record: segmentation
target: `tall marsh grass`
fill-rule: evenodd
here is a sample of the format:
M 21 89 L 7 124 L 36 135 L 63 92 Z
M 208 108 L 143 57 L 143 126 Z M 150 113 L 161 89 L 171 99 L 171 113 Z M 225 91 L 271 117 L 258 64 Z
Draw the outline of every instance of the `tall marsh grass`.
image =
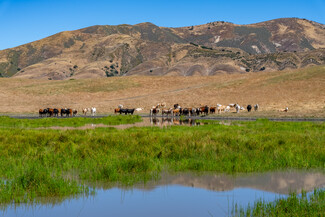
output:
M 6 116 L 0 116 L 0 127 L 5 128 L 29 128 L 46 127 L 57 126 L 64 127 L 62 126 L 73 127 L 78 127 L 83 126 L 87 124 L 100 124 L 111 125 L 128 124 L 138 122 L 142 120 L 140 116 L 136 115 L 132 115 L 126 116 L 116 115 L 118 116 L 111 116 L 100 118 L 79 117 L 69 118 L 56 118 L 52 117 L 52 118 L 28 119 L 21 119 L 13 118 Z
M 325 190 L 319 189 L 315 189 L 310 195 L 304 192 L 300 195 L 293 193 L 287 198 L 280 198 L 273 202 L 266 202 L 262 200 L 256 201 L 253 206 L 248 206 L 245 210 L 244 208 L 234 209 L 232 213 L 233 216 L 254 216 L 258 217 L 263 216 L 324 216 L 325 212 Z
M 259 172 L 293 168 L 297 169 L 324 168 L 325 164 L 325 123 L 306 123 L 272 122 L 265 120 L 259 120 L 255 122 L 238 122 L 234 125 L 227 126 L 219 124 L 210 124 L 193 127 L 179 126 L 173 126 L 168 128 L 148 127 L 119 130 L 112 128 L 100 128 L 92 130 L 42 130 L 6 128 L 0 128 L 0 176 L 7 182 L 1 182 L 0 202 L 16 202 L 16 198 L 24 198 L 17 201 L 32 200 L 33 195 L 41 196 L 64 195 L 83 192 L 85 189 L 78 188 L 83 181 L 99 181 L 118 182 L 128 185 L 158 177 L 161 170 L 180 171 L 212 171 L 231 174 L 240 173 Z M 68 173 L 77 173 L 77 178 L 73 180 L 64 179 Z

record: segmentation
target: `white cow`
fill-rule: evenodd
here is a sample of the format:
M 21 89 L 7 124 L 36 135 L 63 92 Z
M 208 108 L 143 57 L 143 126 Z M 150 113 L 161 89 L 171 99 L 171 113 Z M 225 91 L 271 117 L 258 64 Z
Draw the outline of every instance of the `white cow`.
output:
M 241 108 L 241 106 L 237 104 L 235 104 L 236 113 L 240 113 L 239 112 Z
M 94 116 L 96 115 L 96 109 L 97 108 L 93 107 L 91 109 L 91 115 Z

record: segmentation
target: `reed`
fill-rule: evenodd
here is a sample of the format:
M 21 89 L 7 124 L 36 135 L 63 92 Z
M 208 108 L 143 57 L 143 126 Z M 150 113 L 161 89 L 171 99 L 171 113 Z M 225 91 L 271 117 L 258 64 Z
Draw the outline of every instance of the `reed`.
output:
M 259 172 L 286 169 L 300 169 L 319 168 L 324 169 L 325 161 L 325 123 L 309 123 L 273 122 L 265 120 L 259 120 L 254 122 L 235 122 L 228 127 L 218 123 L 201 125 L 196 127 L 176 126 L 165 128 L 152 127 L 132 128 L 121 130 L 113 128 L 100 128 L 89 130 L 64 130 L 5 128 L 0 128 L 0 175 L 6 182 L 1 182 L 0 202 L 15 202 L 24 200 L 14 198 L 26 198 L 31 201 L 34 196 L 67 195 L 86 191 L 77 187 L 84 182 L 102 181 L 109 182 L 117 182 L 127 185 L 131 185 L 136 182 L 145 181 L 159 177 L 159 173 L 163 170 L 176 171 L 210 171 L 235 174 L 241 173 Z M 76 174 L 74 179 L 65 179 L 66 175 L 72 173 Z

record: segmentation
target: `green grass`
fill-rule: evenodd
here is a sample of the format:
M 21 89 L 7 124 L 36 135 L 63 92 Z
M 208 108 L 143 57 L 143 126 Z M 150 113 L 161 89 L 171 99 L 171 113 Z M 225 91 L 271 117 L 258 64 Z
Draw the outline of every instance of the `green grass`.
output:
M 268 171 L 292 168 L 296 169 L 325 168 L 325 123 L 310 123 L 272 122 L 265 120 L 259 120 L 255 122 L 238 122 L 229 126 L 217 124 L 208 124 L 195 127 L 177 126 L 166 128 L 149 127 L 120 130 L 113 128 L 100 128 L 92 130 L 39 130 L 15 128 L 0 128 L 0 176 L 8 182 L 1 182 L 0 203 L 16 202 L 14 198 L 22 198 L 17 202 L 26 200 L 33 201 L 32 195 L 42 196 L 61 195 L 67 195 L 86 191 L 79 188 L 80 183 L 97 181 L 114 182 L 130 185 L 140 181 L 144 182 L 157 177 L 162 170 L 176 171 L 211 171 L 230 174 Z M 63 178 L 75 173 L 75 179 L 69 181 Z M 67 188 L 76 189 L 70 192 Z M 70 122 L 74 119 L 65 119 Z M 32 122 L 35 120 L 23 120 Z
M 87 124 L 100 124 L 111 125 L 128 124 L 142 121 L 141 120 L 141 117 L 136 115 L 122 116 L 119 115 L 115 116 L 110 116 L 102 118 L 88 118 L 84 117 L 66 118 L 52 118 L 30 119 L 20 119 L 12 118 L 5 116 L 0 116 L 0 127 L 5 128 L 33 128 L 44 127 L 59 126 L 78 127 L 83 126 Z
M 308 196 L 305 191 L 300 195 L 293 193 L 287 198 L 282 198 L 278 199 L 274 202 L 265 202 L 262 200 L 255 202 L 253 206 L 245 209 L 242 208 L 233 210 L 233 216 L 254 216 L 258 217 L 263 216 L 324 216 L 325 210 L 325 190 L 315 190 Z

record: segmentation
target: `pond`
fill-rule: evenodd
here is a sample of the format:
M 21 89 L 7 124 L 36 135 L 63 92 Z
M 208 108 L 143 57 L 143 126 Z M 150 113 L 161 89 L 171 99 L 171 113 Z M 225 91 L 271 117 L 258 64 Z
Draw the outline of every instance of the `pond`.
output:
M 87 124 L 83 126 L 79 127 L 63 127 L 59 126 L 47 127 L 34 128 L 37 129 L 45 129 L 66 130 L 82 130 L 100 128 L 110 128 L 110 127 L 118 129 L 127 129 L 133 127 L 162 127 L 160 128 L 172 126 L 174 125 L 177 126 L 183 125 L 181 126 L 196 126 L 203 125 L 203 123 L 199 121 L 201 120 L 191 119 L 187 119 L 183 120 L 178 117 L 144 117 L 142 121 L 132 124 L 109 125 L 101 124 Z M 228 125 L 232 124 L 231 123 L 231 121 L 218 121 L 218 123 Z
M 116 186 L 112 186 L 106 183 L 96 184 L 96 194 L 92 196 L 67 199 L 60 202 L 48 200 L 41 204 L 35 205 L 22 204 L 15 207 L 14 205 L 5 207 L 1 214 L 5 216 L 88 216 L 154 216 L 205 216 L 209 217 L 214 216 L 229 216 L 235 204 L 245 207 L 249 204 L 253 204 L 256 200 L 261 199 L 268 201 L 273 201 L 277 198 L 282 197 L 286 197 L 289 193 L 294 191 L 299 193 L 302 190 L 311 191 L 315 188 L 325 188 L 325 175 L 321 172 L 313 171 L 287 171 L 285 172 L 274 172 L 258 174 L 242 175 L 234 177 L 229 175 L 211 174 L 191 174 L 187 173 L 173 174 L 162 174 L 161 178 L 157 181 L 151 181 L 145 184 L 140 184 L 127 188 Z

